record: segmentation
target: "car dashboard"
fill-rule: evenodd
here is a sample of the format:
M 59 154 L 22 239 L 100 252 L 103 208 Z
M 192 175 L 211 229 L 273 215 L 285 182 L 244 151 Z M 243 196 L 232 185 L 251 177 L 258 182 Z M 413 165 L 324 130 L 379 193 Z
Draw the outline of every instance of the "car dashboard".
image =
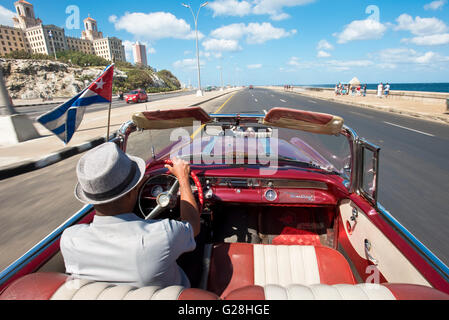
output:
M 207 202 L 214 203 L 218 202 L 255 204 L 268 205 L 299 205 L 303 206 L 312 205 L 335 205 L 337 202 L 336 197 L 329 192 L 328 187 L 326 183 L 317 181 L 272 179 L 250 178 L 205 177 L 203 180 L 203 187 L 204 197 Z

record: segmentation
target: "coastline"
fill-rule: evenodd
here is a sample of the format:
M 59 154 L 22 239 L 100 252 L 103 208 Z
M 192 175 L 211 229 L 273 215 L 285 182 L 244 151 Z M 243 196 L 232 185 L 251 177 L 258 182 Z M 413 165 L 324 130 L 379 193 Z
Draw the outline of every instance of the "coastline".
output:
M 340 96 L 335 95 L 334 89 L 326 88 L 314 88 L 294 87 L 290 92 L 312 98 L 340 103 L 346 105 L 362 108 L 369 108 L 416 118 L 433 121 L 448 125 L 449 123 L 449 93 L 422 92 L 406 91 L 391 91 L 389 97 L 377 98 L 377 90 L 367 90 L 367 97 L 350 95 Z M 284 87 L 266 87 L 278 90 L 284 90 Z
M 449 94 L 449 83 L 440 82 L 442 83 L 390 83 L 391 91 L 417 92 L 428 93 L 438 93 Z M 308 85 L 295 85 L 295 87 L 306 88 L 333 89 L 335 88 L 335 84 L 310 84 Z M 368 90 L 377 90 L 378 84 L 370 83 L 362 83 L 362 86 L 366 84 Z

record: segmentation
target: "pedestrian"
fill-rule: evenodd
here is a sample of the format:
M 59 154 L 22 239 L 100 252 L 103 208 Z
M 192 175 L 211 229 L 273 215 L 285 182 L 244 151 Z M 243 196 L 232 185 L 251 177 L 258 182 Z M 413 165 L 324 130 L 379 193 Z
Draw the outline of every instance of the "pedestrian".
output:
M 340 85 L 336 84 L 335 89 L 335 95 L 338 96 L 339 92 L 339 86 Z
M 388 82 L 385 87 L 385 91 L 384 93 L 386 98 L 388 98 L 390 91 L 390 86 Z
M 377 96 L 380 98 L 382 98 L 383 88 L 383 83 L 380 83 L 378 86 Z
M 366 97 L 367 91 L 367 85 L 365 84 L 363 88 L 363 96 Z

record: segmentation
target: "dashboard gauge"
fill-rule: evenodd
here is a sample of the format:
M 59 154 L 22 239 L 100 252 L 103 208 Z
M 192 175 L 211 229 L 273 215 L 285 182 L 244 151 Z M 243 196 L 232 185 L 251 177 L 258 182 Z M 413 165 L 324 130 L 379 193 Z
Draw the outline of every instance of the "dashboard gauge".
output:
M 160 186 L 158 185 L 153 187 L 151 192 L 152 196 L 153 197 L 157 197 L 163 192 L 164 192 L 163 188 Z
M 266 191 L 264 197 L 265 195 L 266 200 L 267 200 L 271 202 L 275 201 L 276 199 L 277 201 L 278 195 L 275 190 L 270 189 Z

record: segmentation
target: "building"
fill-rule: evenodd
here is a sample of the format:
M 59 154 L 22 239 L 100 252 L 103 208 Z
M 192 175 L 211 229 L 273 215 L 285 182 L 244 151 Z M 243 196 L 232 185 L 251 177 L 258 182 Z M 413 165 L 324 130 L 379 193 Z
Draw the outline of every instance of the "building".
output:
M 36 18 L 33 5 L 25 0 L 20 0 L 15 3 L 17 16 L 13 18 L 14 27 L 0 26 L 0 56 L 18 50 L 23 50 L 34 53 L 53 55 L 59 51 L 71 50 L 99 56 L 109 61 L 126 61 L 125 50 L 121 40 L 115 37 L 103 37 L 103 33 L 98 30 L 97 21 L 90 17 L 84 20 L 84 29 L 80 38 L 69 37 L 65 35 L 65 29 L 52 25 L 44 25 L 41 19 Z
M 50 55 L 54 55 L 56 51 L 63 51 L 68 50 L 67 42 L 64 29 L 58 27 L 54 25 L 43 25 L 41 24 L 36 26 L 28 28 L 23 31 L 31 49 L 32 53 L 38 53 Z
M 133 45 L 133 49 L 134 61 L 136 65 L 147 66 L 148 66 L 147 54 L 145 45 L 138 42 L 137 43 Z
M 13 18 L 14 23 L 14 27 L 23 30 L 43 24 L 42 21 L 38 18 L 35 17 L 34 8 L 32 4 L 28 2 L 23 0 L 18 0 L 15 4 L 16 11 L 18 16 Z
M 22 50 L 27 51 L 31 51 L 30 46 L 26 39 L 24 34 L 22 30 L 7 26 L 0 25 L 0 55 L 4 55 L 14 51 L 20 51 Z

